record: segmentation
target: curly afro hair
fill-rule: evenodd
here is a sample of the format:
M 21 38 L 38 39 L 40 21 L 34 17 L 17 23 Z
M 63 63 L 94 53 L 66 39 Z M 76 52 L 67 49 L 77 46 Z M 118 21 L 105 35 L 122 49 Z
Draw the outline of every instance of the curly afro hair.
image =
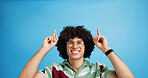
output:
M 90 56 L 94 48 L 94 44 L 92 36 L 90 32 L 91 31 L 89 31 L 82 27 L 85 27 L 83 26 L 79 26 L 75 27 L 71 26 L 66 26 L 68 27 L 64 27 L 62 32 L 60 34 L 59 39 L 56 46 L 57 46 L 57 50 L 60 52 L 59 56 L 66 60 L 67 58 L 68 60 L 68 55 L 66 51 L 66 44 L 67 46 L 66 42 L 70 39 L 74 39 L 76 37 L 83 39 L 85 47 L 84 58 L 88 58 L 86 57 L 90 58 Z

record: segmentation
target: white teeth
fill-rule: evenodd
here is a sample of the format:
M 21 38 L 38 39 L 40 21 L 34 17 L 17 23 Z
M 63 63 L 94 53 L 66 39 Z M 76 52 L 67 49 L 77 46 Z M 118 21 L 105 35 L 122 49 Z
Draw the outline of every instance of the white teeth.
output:
M 72 53 L 78 53 L 80 51 L 72 51 Z

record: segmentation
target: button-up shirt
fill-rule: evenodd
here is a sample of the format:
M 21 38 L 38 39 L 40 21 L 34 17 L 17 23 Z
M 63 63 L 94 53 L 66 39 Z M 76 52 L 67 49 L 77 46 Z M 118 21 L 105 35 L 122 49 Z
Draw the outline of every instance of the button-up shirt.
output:
M 98 62 L 94 64 L 92 62 L 90 65 L 89 61 L 85 60 L 83 64 L 79 69 L 78 72 L 75 71 L 69 63 L 68 61 L 65 61 L 59 64 L 60 63 L 55 63 L 46 67 L 42 70 L 38 71 L 43 74 L 45 78 L 109 78 L 110 74 L 115 71 L 113 70 L 112 70 L 108 67 L 103 64 L 101 64 Z

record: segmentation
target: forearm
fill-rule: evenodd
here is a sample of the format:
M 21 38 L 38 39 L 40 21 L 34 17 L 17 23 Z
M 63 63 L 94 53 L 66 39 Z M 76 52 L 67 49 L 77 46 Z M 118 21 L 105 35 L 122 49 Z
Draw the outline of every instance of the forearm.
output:
M 19 76 L 19 78 L 33 78 L 37 72 L 38 67 L 41 61 L 46 54 L 49 50 L 44 49 L 46 48 L 41 47 L 37 53 L 31 58 L 22 71 Z
M 124 62 L 113 52 L 112 52 L 108 55 L 107 55 L 113 66 L 115 70 L 115 73 L 110 74 L 113 75 L 109 77 L 111 78 L 116 78 L 114 77 L 123 78 L 134 78 L 133 74 L 132 73 Z M 99 29 L 97 29 L 97 34 L 99 34 L 95 36 L 93 40 L 95 45 L 102 51 L 104 52 L 102 53 L 106 53 L 109 49 L 111 49 L 108 45 L 108 43 L 106 37 L 105 37 L 101 35 L 100 34 Z
M 134 76 L 130 70 L 124 62 L 113 52 L 111 52 L 108 56 L 108 57 L 112 64 L 118 77 L 119 78 L 134 78 Z

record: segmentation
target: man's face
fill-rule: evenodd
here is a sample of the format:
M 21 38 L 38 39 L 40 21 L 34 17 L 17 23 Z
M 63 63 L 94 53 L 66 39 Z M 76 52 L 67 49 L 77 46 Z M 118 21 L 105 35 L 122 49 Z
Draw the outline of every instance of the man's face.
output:
M 84 44 L 83 39 L 76 37 L 74 39 L 70 39 L 68 40 L 66 48 L 67 48 L 68 59 L 71 60 L 69 59 L 74 60 L 83 59 L 83 57 L 85 49 L 85 45 Z

